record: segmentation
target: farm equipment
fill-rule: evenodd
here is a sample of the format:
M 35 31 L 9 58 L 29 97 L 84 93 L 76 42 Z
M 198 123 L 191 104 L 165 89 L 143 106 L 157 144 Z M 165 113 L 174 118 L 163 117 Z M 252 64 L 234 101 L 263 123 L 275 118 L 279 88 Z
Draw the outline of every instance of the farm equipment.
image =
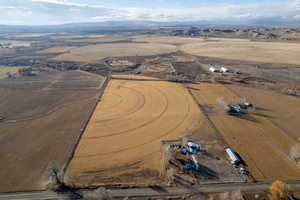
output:
M 219 104 L 224 109 L 227 114 L 236 116 L 240 116 L 246 113 L 245 111 L 249 109 L 254 108 L 253 104 L 244 100 L 244 99 L 237 101 L 239 103 L 226 104 L 223 99 L 219 99 L 217 100 L 217 104 Z
M 228 114 L 233 115 L 239 116 L 243 114 L 242 109 L 240 106 L 241 105 L 233 105 L 229 104 L 225 110 L 226 110 Z
M 252 104 L 249 102 L 245 102 L 238 105 L 242 108 L 240 109 L 246 109 L 253 108 L 253 104 Z

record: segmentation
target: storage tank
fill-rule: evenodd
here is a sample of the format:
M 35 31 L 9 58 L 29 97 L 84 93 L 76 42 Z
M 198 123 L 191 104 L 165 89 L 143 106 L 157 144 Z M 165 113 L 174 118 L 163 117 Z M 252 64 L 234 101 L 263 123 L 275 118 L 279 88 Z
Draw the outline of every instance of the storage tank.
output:
M 214 67 L 210 67 L 209 70 L 211 72 L 216 72 L 216 69 Z
M 221 70 L 220 71 L 224 73 L 229 72 L 229 69 L 225 68 L 226 67 L 221 67 Z
M 230 148 L 226 148 L 225 150 L 229 157 L 231 161 L 231 163 L 236 165 L 240 163 L 240 160 L 236 154 L 236 153 L 233 152 Z

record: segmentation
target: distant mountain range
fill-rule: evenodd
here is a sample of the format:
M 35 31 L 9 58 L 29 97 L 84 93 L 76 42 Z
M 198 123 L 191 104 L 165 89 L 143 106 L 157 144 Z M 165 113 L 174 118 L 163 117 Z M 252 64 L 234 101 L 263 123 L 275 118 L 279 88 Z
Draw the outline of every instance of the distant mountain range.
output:
M 225 24 L 211 24 L 203 21 L 193 22 L 167 22 L 145 21 L 115 21 L 95 22 L 79 23 L 75 23 L 56 25 L 31 26 L 19 25 L 0 25 L 0 33 L 33 32 L 96 32 L 112 32 L 119 31 L 117 32 L 138 31 L 155 30 L 164 27 L 183 28 L 194 27 L 243 27 L 248 26 L 252 27 L 263 26 L 267 27 L 280 26 L 286 27 L 287 26 L 295 27 L 296 26 L 300 26 L 300 21 L 289 21 L 281 20 L 281 21 L 269 19 L 254 21 L 252 21 L 246 24 L 238 24 L 234 25 L 223 23 Z

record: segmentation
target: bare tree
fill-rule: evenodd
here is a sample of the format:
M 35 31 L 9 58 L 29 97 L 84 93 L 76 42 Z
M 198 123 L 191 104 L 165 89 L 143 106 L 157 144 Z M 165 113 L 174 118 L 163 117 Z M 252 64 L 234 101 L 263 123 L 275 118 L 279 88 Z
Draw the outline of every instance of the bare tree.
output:
M 274 200 L 286 200 L 290 199 L 293 195 L 293 192 L 290 186 L 287 184 L 281 181 L 280 181 L 276 180 L 278 181 L 273 182 L 271 187 L 270 188 L 270 192 Z
M 298 161 L 300 160 L 300 143 L 297 144 L 291 147 L 290 152 L 290 156 L 293 160 Z

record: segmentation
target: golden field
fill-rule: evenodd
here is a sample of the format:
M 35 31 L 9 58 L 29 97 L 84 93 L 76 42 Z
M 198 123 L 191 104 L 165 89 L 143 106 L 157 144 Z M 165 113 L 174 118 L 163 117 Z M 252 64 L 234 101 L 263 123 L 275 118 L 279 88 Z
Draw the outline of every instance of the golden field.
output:
M 153 44 L 129 43 L 118 43 L 116 44 L 104 44 L 92 45 L 81 47 L 71 49 L 69 53 L 62 54 L 53 58 L 53 60 L 68 61 L 89 62 L 93 62 L 108 57 L 132 56 L 147 56 L 165 53 L 168 53 L 176 51 L 176 47 L 172 45 L 162 44 L 157 44 L 153 43 Z
M 201 84 L 190 86 L 198 90 L 190 90 L 200 104 L 213 106 L 215 108 L 215 112 L 209 116 L 209 117 L 219 131 L 224 137 L 229 146 L 239 153 L 248 166 L 249 170 L 256 180 L 260 181 L 285 180 L 296 180 L 300 178 L 300 171 L 296 165 L 289 157 L 290 148 L 298 142 L 292 138 L 283 130 L 275 125 L 268 117 L 252 114 L 250 116 L 243 118 L 236 117 L 228 115 L 220 111 L 216 102 L 218 98 L 223 98 L 227 103 L 240 97 L 227 88 L 218 84 L 201 83 Z
M 14 73 L 18 72 L 18 70 L 22 67 L 4 67 L 0 66 L 0 79 L 7 77 L 7 75 L 6 75 L 8 72 L 14 74 Z
M 264 42 L 252 41 L 245 39 L 224 39 L 217 38 L 213 39 L 209 39 L 205 41 L 196 43 L 187 44 L 180 47 L 180 49 L 188 53 L 199 56 L 203 56 L 219 58 L 228 59 L 247 61 L 262 62 L 276 63 L 295 64 L 300 64 L 300 59 L 299 55 L 300 49 L 300 43 L 273 42 Z
M 138 79 L 148 79 L 147 81 L 127 80 L 112 80 L 105 91 L 101 101 L 96 108 L 94 113 L 85 131 L 73 158 L 66 171 L 66 179 L 68 183 L 79 185 L 120 184 L 139 184 L 148 183 L 162 175 L 163 171 L 163 165 L 160 151 L 161 145 L 161 141 L 166 140 L 178 139 L 191 133 L 200 126 L 203 121 L 203 115 L 199 110 L 196 104 L 186 89 L 179 84 L 161 81 L 138 76 L 119 76 L 113 78 Z
M 286 95 L 272 91 L 247 87 L 244 87 L 235 85 L 231 85 L 227 87 L 230 88 L 234 92 L 254 103 L 257 111 L 268 117 L 274 124 L 282 129 L 286 133 L 291 137 L 295 139 L 295 140 L 299 140 L 300 136 L 299 129 L 300 131 L 300 102 L 299 98 L 288 95 Z

